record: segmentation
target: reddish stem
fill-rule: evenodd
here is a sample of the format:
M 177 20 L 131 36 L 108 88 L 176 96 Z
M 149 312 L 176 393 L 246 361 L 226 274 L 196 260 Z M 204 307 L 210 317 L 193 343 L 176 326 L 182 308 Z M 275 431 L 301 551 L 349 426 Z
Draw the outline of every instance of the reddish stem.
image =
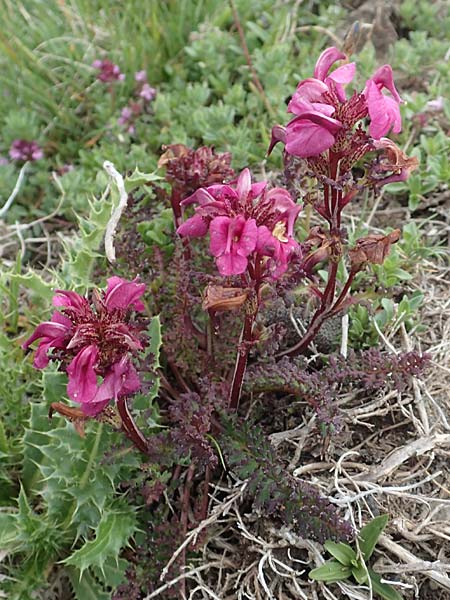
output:
M 246 313 L 242 331 L 238 346 L 238 350 L 229 398 L 229 406 L 230 410 L 236 410 L 239 404 L 244 375 L 246 370 L 248 356 L 252 339 L 252 331 L 257 312 L 257 309 L 250 312 Z
M 341 303 L 343 302 L 346 296 L 350 289 L 352 283 L 357 271 L 351 271 L 347 280 L 338 298 L 330 310 L 330 312 L 334 313 L 339 312 Z
M 148 454 L 148 444 L 146 439 L 136 424 L 129 410 L 127 403 L 127 396 L 119 397 L 116 402 L 119 414 L 121 418 L 124 431 L 127 436 L 142 453 Z
M 324 192 L 325 206 L 330 218 L 330 226 L 329 233 L 330 237 L 338 241 L 331 248 L 332 253 L 329 258 L 328 277 L 327 284 L 321 298 L 321 303 L 319 307 L 316 311 L 302 339 L 294 346 L 280 353 L 278 357 L 286 356 L 293 357 L 303 352 L 309 345 L 317 334 L 324 321 L 331 316 L 333 311 L 343 299 L 351 284 L 351 280 L 346 283 L 336 303 L 334 301 L 336 290 L 336 280 L 339 263 L 342 259 L 340 245 L 340 233 L 339 235 L 342 191 L 325 183 Z M 338 169 L 338 158 L 330 153 L 330 176 L 335 179 Z

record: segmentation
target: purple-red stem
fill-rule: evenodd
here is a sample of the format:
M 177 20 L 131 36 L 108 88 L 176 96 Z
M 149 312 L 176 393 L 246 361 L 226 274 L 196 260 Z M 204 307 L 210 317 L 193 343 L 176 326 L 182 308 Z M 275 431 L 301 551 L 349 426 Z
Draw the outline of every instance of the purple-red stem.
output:
M 229 410 L 236 410 L 238 406 L 240 398 L 243 381 L 245 373 L 252 336 L 253 325 L 257 314 L 257 309 L 250 312 L 246 313 L 243 327 L 239 343 L 238 350 L 232 382 L 229 398 Z
M 324 321 L 332 315 L 343 301 L 349 290 L 354 277 L 355 273 L 351 272 L 336 302 L 334 301 L 336 292 L 336 279 L 339 264 L 342 258 L 341 249 L 337 246 L 340 242 L 340 223 L 342 196 L 342 191 L 325 183 L 324 190 L 324 203 L 329 219 L 329 231 L 330 237 L 338 241 L 332 248 L 332 252 L 328 269 L 328 279 L 327 284 L 321 299 L 321 304 L 313 316 L 307 330 L 301 340 L 294 346 L 279 354 L 278 357 L 287 356 L 293 357 L 303 352 L 309 345 L 317 334 Z M 336 180 L 339 163 L 339 157 L 330 152 L 330 166 L 329 171 L 331 179 Z
M 127 396 L 123 396 L 117 399 L 117 406 L 119 414 L 121 418 L 124 430 L 127 436 L 141 452 L 148 455 L 148 444 L 146 439 L 136 424 L 129 410 L 127 403 Z

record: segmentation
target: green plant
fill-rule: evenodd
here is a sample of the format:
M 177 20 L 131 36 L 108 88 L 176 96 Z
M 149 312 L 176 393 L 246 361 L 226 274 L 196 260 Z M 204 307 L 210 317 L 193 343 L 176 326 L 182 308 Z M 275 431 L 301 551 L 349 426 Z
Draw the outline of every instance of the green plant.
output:
M 342 542 L 338 543 L 330 540 L 325 542 L 324 547 L 334 558 L 321 566 L 309 572 L 309 577 L 314 580 L 329 583 L 343 581 L 352 577 L 360 585 L 369 585 L 374 593 L 385 600 L 402 600 L 402 596 L 395 588 L 383 581 L 381 577 L 370 568 L 367 564 L 372 555 L 378 540 L 388 521 L 388 515 L 381 515 L 376 517 L 361 529 L 355 542 L 356 548 Z

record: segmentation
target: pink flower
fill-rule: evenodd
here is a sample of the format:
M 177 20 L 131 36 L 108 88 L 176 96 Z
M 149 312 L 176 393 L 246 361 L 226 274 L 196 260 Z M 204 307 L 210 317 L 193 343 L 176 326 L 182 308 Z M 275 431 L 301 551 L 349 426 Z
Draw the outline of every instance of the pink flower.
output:
M 311 110 L 296 118 L 287 125 L 285 130 L 286 150 L 290 154 L 301 157 L 311 157 L 316 156 L 328 149 L 334 144 L 336 140 L 335 136 L 342 127 L 340 122 L 315 110 Z
M 265 226 L 258 227 L 257 252 L 263 256 L 271 257 L 272 261 L 272 275 L 273 279 L 277 279 L 287 270 L 289 261 L 293 254 L 300 252 L 300 246 L 292 237 L 288 237 L 284 225 L 280 223 L 276 225 L 272 232 Z
M 152 87 L 147 83 L 144 83 L 139 93 L 139 97 L 143 98 L 145 101 L 150 102 L 154 100 L 156 96 L 156 89 Z
M 67 390 L 69 396 L 72 400 L 85 404 L 91 402 L 97 392 L 97 375 L 94 369 L 98 359 L 99 351 L 97 345 L 90 345 L 81 349 L 66 368 L 69 378 Z
M 94 416 L 103 410 L 107 405 L 111 399 L 117 400 L 121 396 L 133 394 L 139 390 L 141 385 L 137 371 L 127 356 L 125 356 L 118 362 L 112 365 L 112 366 L 105 376 L 102 384 L 98 387 L 95 395 L 89 403 L 84 404 L 83 411 L 87 416 Z
M 121 110 L 121 115 L 118 120 L 118 124 L 121 125 L 126 125 L 128 126 L 130 120 L 133 118 L 134 114 L 132 110 L 128 105 Z
M 384 136 L 392 129 L 395 134 L 401 132 L 401 118 L 399 105 L 402 101 L 394 85 L 392 69 L 389 65 L 384 65 L 377 70 L 371 79 L 368 80 L 363 93 L 366 98 L 369 114 L 371 120 L 369 128 L 369 132 L 372 137 L 377 140 Z M 386 89 L 391 93 L 391 97 L 382 93 L 382 89 Z
M 135 81 L 141 83 L 145 83 L 147 80 L 147 74 L 145 70 L 141 70 L 141 71 L 136 72 L 134 78 L 135 76 Z
M 355 73 L 355 63 L 350 63 L 339 67 L 330 73 L 329 72 L 334 63 L 339 60 L 346 59 L 346 55 L 341 52 L 334 47 L 330 47 L 321 54 L 316 64 L 314 72 L 314 77 L 306 79 L 300 82 L 288 106 L 288 111 L 301 116 L 303 111 L 299 110 L 298 105 L 304 101 L 314 104 L 314 108 L 332 117 L 335 107 L 330 103 L 330 99 L 323 96 L 323 94 L 331 91 L 335 93 L 340 101 L 345 101 L 345 94 L 343 86 L 352 81 Z M 319 108 L 318 104 L 322 104 L 322 109 Z
M 42 159 L 44 155 L 42 150 L 38 143 L 34 141 L 30 141 L 22 139 L 17 139 L 12 142 L 9 152 L 9 155 L 12 160 L 27 161 L 34 161 Z
M 355 74 L 356 67 L 354 63 L 349 63 L 342 66 L 329 73 L 330 69 L 336 61 L 347 59 L 346 55 L 333 46 L 322 52 L 316 64 L 314 72 L 314 77 L 319 80 L 325 82 L 328 88 L 334 89 L 340 101 L 345 101 L 345 94 L 343 90 L 343 85 L 351 82 Z
M 66 347 L 70 341 L 73 329 L 71 319 L 59 312 L 55 311 L 52 316 L 51 321 L 44 322 L 37 326 L 36 330 L 24 344 L 22 348 L 27 349 L 36 339 L 42 339 L 35 354 L 34 363 L 35 367 L 41 369 L 47 366 L 49 362 L 48 351 L 51 348 L 55 348 L 62 349 Z
M 92 67 L 96 68 L 99 72 L 97 76 L 98 80 L 104 83 L 110 83 L 116 81 L 121 81 L 125 79 L 125 75 L 121 73 L 119 66 L 106 59 L 102 60 L 97 59 L 92 63 Z
M 204 237 L 208 232 L 209 228 L 209 224 L 211 220 L 208 216 L 204 217 L 199 213 L 198 213 L 188 219 L 178 227 L 177 232 L 181 237 Z
M 347 101 L 343 87 L 353 79 L 355 72 L 355 63 L 350 63 L 339 67 L 330 73 L 330 69 L 336 61 L 346 59 L 346 55 L 334 47 L 325 50 L 320 56 L 316 64 L 313 78 L 309 78 L 300 82 L 288 106 L 288 111 L 297 116 L 283 130 L 272 131 L 272 139 L 269 154 L 278 141 L 284 141 L 287 153 L 304 158 L 318 156 L 336 143 L 336 135 L 343 126 L 341 121 L 333 117 L 339 103 Z
M 270 266 L 265 260 L 262 274 L 258 265 L 259 276 L 277 277 L 286 270 L 294 249 L 299 251 L 299 246 L 293 239 L 293 230 L 295 221 L 301 209 L 292 199 L 288 191 L 278 187 L 268 191 L 266 182 L 252 183 L 249 169 L 244 169 L 234 184 L 219 184 L 200 189 L 180 203 L 184 207 L 196 203 L 195 214 L 179 226 L 177 231 L 181 236 L 200 237 L 210 234 L 210 252 L 215 258 L 220 274 L 226 276 L 243 274 L 249 266 L 249 262 L 259 261 L 258 254 L 271 257 Z M 262 227 L 266 228 L 270 236 L 275 232 L 269 249 L 268 243 L 257 245 L 263 231 Z M 279 234 L 282 238 L 275 238 Z
M 217 217 L 212 220 L 210 227 L 210 251 L 212 255 L 216 257 L 216 261 L 220 274 L 224 276 L 237 275 L 242 273 L 246 270 L 248 263 L 247 257 L 253 252 L 256 246 L 257 236 L 257 228 L 256 221 L 252 219 L 247 220 L 241 215 L 234 218 L 226 217 Z
M 104 299 L 105 305 L 109 310 L 116 308 L 125 309 L 133 309 L 138 311 L 142 311 L 146 308 L 140 299 L 144 293 L 146 287 L 144 283 L 140 284 L 135 281 L 130 282 L 116 276 L 113 276 L 107 280 L 108 284 Z
M 34 362 L 35 368 L 44 368 L 50 360 L 60 360 L 69 377 L 67 391 L 70 399 L 80 403 L 85 414 L 92 416 L 98 414 L 110 400 L 135 392 L 140 386 L 139 378 L 131 360 L 143 349 L 145 343 L 138 324 L 132 320 L 132 310 L 141 311 L 145 308 L 140 299 L 145 291 L 145 284 L 141 284 L 136 281 L 127 281 L 119 277 L 110 277 L 106 291 L 101 294 L 95 291 L 91 302 L 86 298 L 72 291 L 58 290 L 53 299 L 54 306 L 61 308 L 61 312 L 54 312 L 50 321 L 41 323 L 23 346 L 26 350 L 35 340 L 40 339 Z

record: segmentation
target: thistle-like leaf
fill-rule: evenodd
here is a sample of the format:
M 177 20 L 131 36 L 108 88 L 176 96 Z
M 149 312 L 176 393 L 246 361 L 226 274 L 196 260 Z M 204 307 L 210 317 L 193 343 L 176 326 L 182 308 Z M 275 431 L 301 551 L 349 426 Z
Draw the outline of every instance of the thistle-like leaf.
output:
M 76 550 L 67 558 L 63 562 L 68 565 L 76 567 L 80 572 L 80 577 L 88 567 L 96 566 L 102 569 L 103 564 L 110 558 L 118 560 L 119 554 L 122 548 L 127 545 L 129 539 L 136 530 L 136 517 L 128 512 L 115 511 L 108 511 L 103 514 L 96 530 L 95 538 L 84 543 L 82 547 Z
M 75 594 L 76 600 L 109 600 L 111 596 L 109 592 L 105 591 L 89 571 L 85 571 L 81 576 L 77 570 L 71 567 L 68 571 L 69 576 L 72 587 Z
M 162 180 L 164 178 L 154 173 L 143 173 L 139 171 L 137 167 L 136 167 L 132 174 L 126 177 L 124 182 L 127 193 L 130 193 L 137 188 L 145 185 L 151 182 Z

